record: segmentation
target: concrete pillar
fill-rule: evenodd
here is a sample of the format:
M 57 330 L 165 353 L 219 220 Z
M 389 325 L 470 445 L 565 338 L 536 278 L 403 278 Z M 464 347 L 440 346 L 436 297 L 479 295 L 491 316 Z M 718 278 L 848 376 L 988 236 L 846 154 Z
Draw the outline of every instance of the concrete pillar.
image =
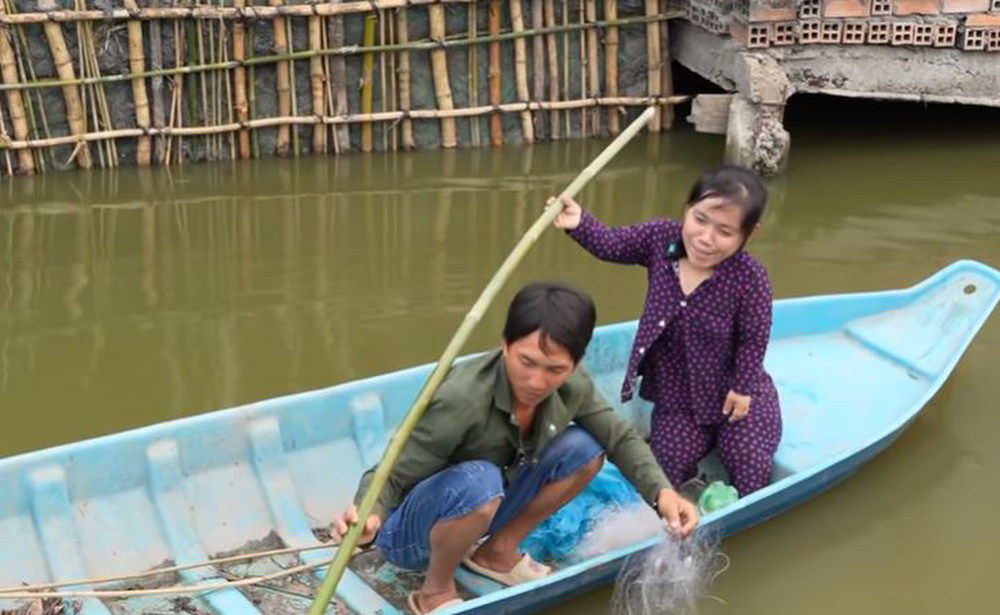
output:
M 725 158 L 727 162 L 753 169 L 765 176 L 773 176 L 782 173 L 786 169 L 790 144 L 790 136 L 783 126 L 784 105 L 792 90 L 785 73 L 774 59 L 765 54 L 741 53 L 737 55 L 733 76 L 738 91 L 733 97 L 730 107 L 727 131 Z

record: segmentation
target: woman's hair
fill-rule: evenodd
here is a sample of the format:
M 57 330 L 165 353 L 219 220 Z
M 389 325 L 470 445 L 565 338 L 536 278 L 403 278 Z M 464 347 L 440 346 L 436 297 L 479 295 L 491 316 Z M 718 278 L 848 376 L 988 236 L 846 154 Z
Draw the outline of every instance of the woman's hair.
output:
M 537 331 L 540 335 L 540 345 L 543 351 L 548 352 L 547 343 L 553 341 L 564 347 L 576 364 L 581 359 L 592 335 L 596 319 L 596 310 L 593 302 L 587 294 L 564 284 L 552 282 L 536 282 L 523 287 L 514 297 L 508 309 L 502 336 L 508 345 Z
M 740 207 L 743 215 L 740 228 L 745 240 L 758 224 L 765 208 L 767 197 L 767 191 L 759 176 L 752 171 L 733 165 L 724 165 L 706 171 L 693 185 L 684 208 L 710 198 L 720 198 Z

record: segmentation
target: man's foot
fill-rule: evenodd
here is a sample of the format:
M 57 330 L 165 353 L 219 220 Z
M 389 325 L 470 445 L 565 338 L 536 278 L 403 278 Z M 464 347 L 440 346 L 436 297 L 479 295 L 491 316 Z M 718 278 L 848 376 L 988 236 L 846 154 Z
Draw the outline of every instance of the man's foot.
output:
M 513 564 L 491 563 L 491 561 L 500 562 L 507 558 L 501 558 L 492 560 L 482 557 L 478 551 L 464 558 L 463 564 L 472 571 L 507 586 L 511 586 L 545 577 L 552 573 L 551 567 L 536 562 L 526 553 L 514 553 L 515 560 Z
M 419 591 L 413 591 L 408 594 L 407 601 L 410 612 L 414 615 L 423 615 L 443 608 L 449 606 L 463 602 L 463 600 L 453 593 L 424 595 Z

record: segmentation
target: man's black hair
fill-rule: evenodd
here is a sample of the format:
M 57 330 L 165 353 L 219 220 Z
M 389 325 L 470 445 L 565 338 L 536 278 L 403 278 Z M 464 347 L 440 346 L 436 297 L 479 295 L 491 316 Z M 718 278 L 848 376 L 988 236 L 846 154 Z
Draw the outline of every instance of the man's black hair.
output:
M 596 310 L 592 299 L 585 293 L 567 285 L 555 282 L 534 282 L 523 287 L 514 297 L 509 306 L 503 332 L 505 343 L 510 344 L 538 330 L 540 334 L 540 344 L 543 351 L 549 352 L 545 345 L 551 340 L 566 348 L 574 363 L 579 362 L 592 336 L 596 318 Z

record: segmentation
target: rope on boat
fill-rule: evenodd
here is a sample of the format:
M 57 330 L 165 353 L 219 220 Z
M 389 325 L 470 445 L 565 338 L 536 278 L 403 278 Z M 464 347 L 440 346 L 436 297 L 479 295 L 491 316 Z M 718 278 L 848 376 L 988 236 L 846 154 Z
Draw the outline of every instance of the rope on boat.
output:
M 0 598 L 4 599 L 69 598 L 84 597 L 103 598 L 116 598 L 159 595 L 169 595 L 199 593 L 254 585 L 294 575 L 327 565 L 332 561 L 332 557 L 312 563 L 299 565 L 284 570 L 280 572 L 232 581 L 211 582 L 193 585 L 176 585 L 162 588 L 127 590 L 80 590 L 49 592 L 40 592 L 20 591 L 0 594 Z
M 7 599 L 61 597 L 69 597 L 84 596 L 78 592 L 45 592 L 48 590 L 60 587 L 79 585 L 94 585 L 160 575 L 175 572 L 267 557 L 296 554 L 310 551 L 335 549 L 337 545 L 326 544 L 301 547 L 291 547 L 236 555 L 212 559 L 202 562 L 152 569 L 144 572 L 102 577 L 95 577 L 0 588 L 0 599 Z M 192 586 L 173 586 L 155 589 L 160 590 L 173 590 L 169 593 L 191 593 L 204 591 L 204 587 Z M 297 574 L 303 566 L 307 569 L 324 565 L 331 561 L 332 557 L 317 562 L 295 568 L 296 572 L 291 572 L 291 568 L 280 574 Z M 107 594 L 113 590 L 81 590 L 79 591 L 102 592 L 100 597 L 114 597 Z M 119 590 L 131 596 L 139 592 L 145 592 L 154 590 Z M 256 583 L 271 580 L 271 577 L 258 577 Z M 184 592 L 173 591 L 182 588 Z

